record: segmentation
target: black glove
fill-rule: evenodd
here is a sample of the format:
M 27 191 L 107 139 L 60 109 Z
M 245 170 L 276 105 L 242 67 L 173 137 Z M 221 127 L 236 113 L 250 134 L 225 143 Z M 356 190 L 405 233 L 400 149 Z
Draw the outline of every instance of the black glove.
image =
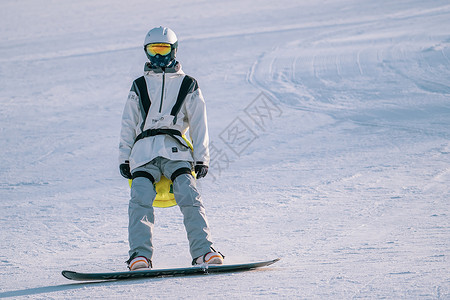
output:
M 197 179 L 199 179 L 205 177 L 208 171 L 208 166 L 204 165 L 203 162 L 196 162 L 196 164 L 194 168 L 194 170 L 196 174 Z
M 132 179 L 132 174 L 131 176 L 129 161 L 125 161 L 125 163 L 120 164 L 119 168 L 122 176 L 127 179 Z

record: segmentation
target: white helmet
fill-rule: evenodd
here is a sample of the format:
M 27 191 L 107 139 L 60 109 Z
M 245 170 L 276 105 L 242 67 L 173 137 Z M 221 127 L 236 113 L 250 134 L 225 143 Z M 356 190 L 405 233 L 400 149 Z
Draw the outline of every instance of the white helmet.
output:
M 144 50 L 146 54 L 152 65 L 159 67 L 167 67 L 175 62 L 176 53 L 178 44 L 177 36 L 170 28 L 159 26 L 161 27 L 156 27 L 150 30 L 147 34 L 144 41 Z M 167 43 L 171 45 L 171 49 L 170 53 L 166 55 L 162 55 L 158 54 L 151 56 L 147 50 L 147 46 L 150 44 L 155 44 L 158 43 Z
M 156 27 L 150 30 L 147 34 L 144 41 L 144 46 L 145 46 L 151 43 L 168 43 L 173 45 L 173 44 L 177 43 L 177 37 L 175 33 L 170 28 L 159 26 L 161 27 Z

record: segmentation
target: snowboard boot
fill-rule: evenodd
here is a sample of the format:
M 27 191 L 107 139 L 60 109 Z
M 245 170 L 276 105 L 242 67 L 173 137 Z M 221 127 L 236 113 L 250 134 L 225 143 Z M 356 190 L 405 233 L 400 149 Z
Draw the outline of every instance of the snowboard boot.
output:
M 202 256 L 198 257 L 193 260 L 192 265 L 197 265 L 206 264 L 210 265 L 215 264 L 223 264 L 223 261 L 224 257 L 220 252 L 216 252 L 213 248 L 213 251 L 207 253 Z
M 129 270 L 132 271 L 140 270 L 151 269 L 152 267 L 152 261 L 143 256 L 137 256 L 136 257 L 137 253 L 134 253 L 127 262 Z

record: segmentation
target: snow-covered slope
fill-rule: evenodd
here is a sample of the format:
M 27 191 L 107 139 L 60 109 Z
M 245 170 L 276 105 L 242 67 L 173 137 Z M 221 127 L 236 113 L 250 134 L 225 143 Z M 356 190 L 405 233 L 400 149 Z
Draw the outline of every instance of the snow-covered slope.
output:
M 302 298 L 406 298 L 446 299 L 450 297 L 450 245 L 449 207 L 450 191 L 450 3 L 442 0 L 357 1 L 347 0 L 297 1 L 130 1 L 93 1 L 5 0 L 0 3 L 0 298 L 157 298 L 171 299 Z M 228 264 L 282 257 L 281 261 L 265 270 L 244 273 L 72 285 L 60 275 L 60 270 L 101 271 L 125 270 L 127 255 L 127 212 L 129 188 L 118 172 L 117 149 L 121 113 L 132 80 L 142 72 L 145 56 L 140 46 L 147 30 L 158 25 L 170 26 L 180 38 L 178 56 L 186 73 L 197 78 L 207 101 L 213 159 L 209 176 L 199 181 L 217 248 L 225 254 Z M 154 267 L 182 267 L 191 263 L 179 208 L 156 210 Z

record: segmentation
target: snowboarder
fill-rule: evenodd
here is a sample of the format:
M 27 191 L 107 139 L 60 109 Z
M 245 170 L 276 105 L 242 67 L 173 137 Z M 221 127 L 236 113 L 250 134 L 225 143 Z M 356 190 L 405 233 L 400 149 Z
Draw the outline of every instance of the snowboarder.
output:
M 183 215 L 192 258 L 192 264 L 223 264 L 223 256 L 212 248 L 212 242 L 203 204 L 192 171 L 196 174 L 198 180 L 208 173 L 209 155 L 209 140 L 206 115 L 205 102 L 196 80 L 184 73 L 176 57 L 178 43 L 176 35 L 171 29 L 164 27 L 157 27 L 150 30 L 145 37 L 144 49 L 149 61 L 145 64 L 144 75 L 133 82 L 123 113 L 119 149 L 120 172 L 123 177 L 133 179 L 131 187 L 131 198 L 129 202 L 129 221 L 128 234 L 130 247 L 128 264 L 129 270 L 134 270 L 152 267 L 151 259 L 153 254 L 152 235 L 154 220 L 153 200 L 156 195 L 154 184 L 163 176 L 172 180 L 175 199 Z M 192 151 L 182 137 L 188 131 L 193 143 Z

